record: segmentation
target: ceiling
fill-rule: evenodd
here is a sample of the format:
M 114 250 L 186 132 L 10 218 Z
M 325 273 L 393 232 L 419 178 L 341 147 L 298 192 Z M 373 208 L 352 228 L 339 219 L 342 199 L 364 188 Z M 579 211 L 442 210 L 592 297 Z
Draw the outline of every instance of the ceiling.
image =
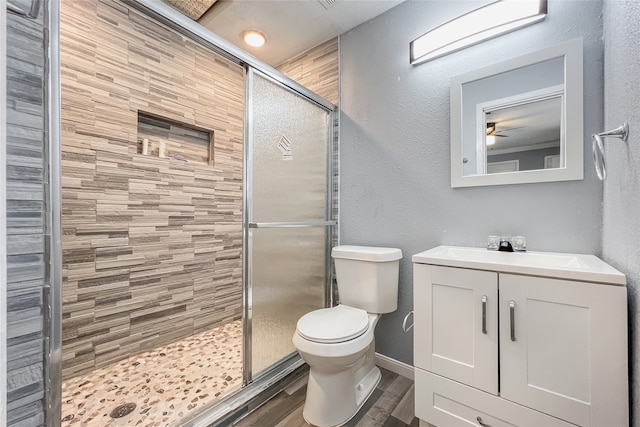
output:
M 317 45 L 346 32 L 399 4 L 404 0 L 216 0 L 211 8 L 198 19 L 198 23 L 235 45 L 248 52 L 263 62 L 275 67 Z M 252 48 L 244 43 L 241 36 L 245 30 L 257 30 L 266 35 L 267 43 L 260 48 Z M 181 0 L 185 6 L 194 0 Z M 183 8 L 173 0 L 174 7 Z

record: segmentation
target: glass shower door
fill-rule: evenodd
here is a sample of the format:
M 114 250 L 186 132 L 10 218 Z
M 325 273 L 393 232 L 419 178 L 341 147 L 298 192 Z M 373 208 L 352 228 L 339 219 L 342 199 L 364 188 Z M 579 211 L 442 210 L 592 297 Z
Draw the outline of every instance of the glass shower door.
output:
M 247 104 L 250 127 L 247 131 L 247 201 L 245 221 L 247 244 L 247 335 L 245 343 L 249 360 L 245 364 L 245 379 L 249 381 L 295 351 L 291 340 L 298 319 L 305 313 L 325 306 L 328 286 L 328 257 L 331 222 L 329 217 L 330 187 L 330 112 L 256 71 L 249 70 L 247 76 L 249 99 Z

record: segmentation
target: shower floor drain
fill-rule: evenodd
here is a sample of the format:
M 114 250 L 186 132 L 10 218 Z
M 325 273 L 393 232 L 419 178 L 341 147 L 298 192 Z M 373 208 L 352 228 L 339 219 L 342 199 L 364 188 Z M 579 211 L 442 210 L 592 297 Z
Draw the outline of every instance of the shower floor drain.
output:
M 121 418 L 129 414 L 134 411 L 136 407 L 136 403 L 126 403 L 118 406 L 110 412 L 109 416 L 112 418 Z

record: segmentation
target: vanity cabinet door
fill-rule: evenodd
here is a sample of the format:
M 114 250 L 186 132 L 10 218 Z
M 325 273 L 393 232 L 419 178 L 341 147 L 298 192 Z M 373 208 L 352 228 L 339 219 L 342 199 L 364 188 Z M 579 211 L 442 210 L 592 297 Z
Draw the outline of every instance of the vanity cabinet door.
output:
M 417 367 L 490 393 L 498 394 L 498 300 L 497 273 L 420 264 L 414 264 L 414 285 L 415 331 L 414 360 Z
M 622 287 L 506 274 L 499 274 L 500 298 L 500 395 L 504 398 L 581 426 L 627 425 L 627 400 L 616 398 L 626 386 L 625 379 L 627 374 L 626 351 L 626 288 Z

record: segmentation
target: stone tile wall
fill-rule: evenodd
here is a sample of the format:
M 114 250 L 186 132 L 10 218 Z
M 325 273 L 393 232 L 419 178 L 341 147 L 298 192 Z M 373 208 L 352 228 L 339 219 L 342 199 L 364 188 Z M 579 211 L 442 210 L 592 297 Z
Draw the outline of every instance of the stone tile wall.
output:
M 45 424 L 44 398 L 45 394 L 44 365 L 45 361 L 43 292 L 47 283 L 45 251 L 45 235 L 47 231 L 45 222 L 46 140 L 46 52 L 47 14 L 43 3 L 36 19 L 31 19 L 13 14 L 7 13 L 7 240 L 8 287 L 7 304 L 7 341 L 8 370 L 6 377 L 8 389 L 8 404 L 7 427 L 35 427 Z M 20 1 L 11 2 L 22 9 L 30 10 L 31 1 Z
M 338 105 L 339 99 L 339 40 L 337 37 L 323 43 L 284 63 L 277 67 L 279 71 L 333 103 Z
M 242 68 L 216 56 L 208 50 L 115 0 L 66 0 L 61 3 L 63 239 L 63 378 L 69 378 L 242 317 L 242 211 L 244 88 Z M 214 165 L 202 162 L 157 157 L 157 153 L 139 154 L 138 111 L 214 132 Z

